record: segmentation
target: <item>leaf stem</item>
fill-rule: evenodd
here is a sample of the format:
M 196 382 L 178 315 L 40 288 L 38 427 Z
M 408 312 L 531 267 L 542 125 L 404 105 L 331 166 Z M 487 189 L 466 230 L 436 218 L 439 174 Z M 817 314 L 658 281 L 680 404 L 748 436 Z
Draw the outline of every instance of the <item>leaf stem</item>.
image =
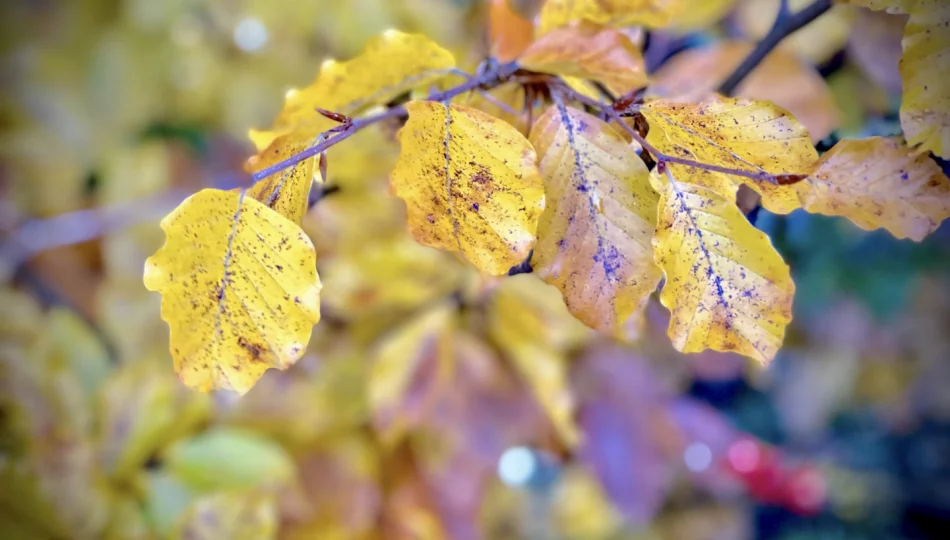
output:
M 255 182 L 294 166 L 303 161 L 319 154 L 348 138 L 364 128 L 388 119 L 406 116 L 408 112 L 403 105 L 398 105 L 376 114 L 352 120 L 349 124 L 342 124 L 323 133 L 324 140 L 318 144 L 273 165 L 253 173 L 252 177 Z M 425 100 L 442 102 L 472 90 L 493 88 L 504 82 L 517 72 L 519 68 L 516 62 L 509 62 L 470 78 L 465 82 L 450 89 L 430 94 Z
M 831 8 L 833 0 L 816 0 L 798 12 L 792 13 L 789 9 L 787 0 L 782 0 L 776 19 L 766 36 L 759 42 L 753 50 L 719 87 L 716 91 L 724 95 L 731 95 L 750 72 L 785 38 L 811 22 Z

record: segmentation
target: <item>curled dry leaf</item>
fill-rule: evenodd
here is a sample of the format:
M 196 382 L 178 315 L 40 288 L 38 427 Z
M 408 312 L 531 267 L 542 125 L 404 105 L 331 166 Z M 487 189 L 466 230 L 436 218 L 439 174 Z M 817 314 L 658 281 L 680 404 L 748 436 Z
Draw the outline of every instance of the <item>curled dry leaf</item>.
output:
M 548 200 L 538 228 L 538 242 L 531 259 L 536 275 L 560 290 L 571 313 L 589 326 L 612 335 L 622 334 L 625 322 L 641 308 L 660 280 L 660 272 L 653 262 L 651 240 L 656 223 L 657 194 L 650 187 L 648 170 L 633 148 L 610 126 L 598 118 L 559 103 L 550 108 L 535 124 L 530 139 L 540 156 L 540 168 Z
M 684 171 L 685 167 L 670 165 L 665 176 L 657 176 L 655 186 L 661 195 L 658 227 L 653 241 L 656 261 L 665 274 L 665 284 L 659 299 L 671 312 L 668 334 L 675 347 L 682 352 L 698 352 L 709 349 L 725 352 L 733 351 L 756 359 L 763 363 L 771 361 L 781 345 L 786 325 L 790 322 L 794 287 L 788 268 L 764 233 L 753 227 L 735 205 L 733 192 L 721 192 L 709 187 L 713 182 L 698 180 L 695 172 Z
M 185 385 L 204 391 L 216 388 L 246 392 L 269 367 L 285 369 L 301 357 L 314 325 L 319 319 L 319 293 L 321 285 L 316 273 L 316 256 L 310 241 L 297 225 L 243 193 L 206 189 L 188 198 L 162 221 L 166 244 L 146 261 L 144 281 L 147 289 L 162 293 L 162 316 L 171 329 L 170 347 L 176 370 Z
M 802 200 L 802 206 L 807 212 L 844 216 L 862 228 L 869 230 L 882 227 L 898 238 L 908 238 L 919 241 L 938 228 L 941 222 L 950 216 L 950 181 L 933 159 L 925 152 L 908 148 L 896 141 L 880 137 L 840 141 L 819 160 L 814 171 L 805 182 L 794 186 Z
M 511 0 L 490 0 L 489 13 L 489 25 L 491 46 L 490 51 L 492 56 L 501 62 L 507 62 L 516 59 L 531 43 L 534 37 L 534 27 L 531 21 L 526 18 L 513 7 Z
M 814 68 L 798 59 L 793 53 L 778 48 L 771 52 L 744 80 L 734 93 L 738 96 L 754 99 L 770 101 L 792 113 L 808 130 L 814 142 L 824 139 L 837 127 L 839 114 L 832 94 L 827 84 Z M 735 41 L 721 41 L 708 47 L 691 49 L 675 56 L 656 73 L 651 89 L 662 96 L 675 97 L 686 100 L 701 100 L 713 91 L 748 55 L 754 47 L 751 43 Z
M 528 69 L 551 74 L 592 80 L 602 83 L 617 95 L 622 95 L 647 84 L 646 68 L 641 52 L 626 35 L 618 30 L 585 21 L 581 21 L 547 33 L 531 44 L 519 59 L 519 64 Z
M 651 27 L 662 27 L 667 25 L 684 10 L 687 3 L 683 0 L 547 0 L 541 10 L 539 17 L 539 32 L 542 34 L 570 23 L 585 20 L 616 27 L 639 25 Z
M 671 100 L 658 100 L 647 103 L 641 110 L 651 127 L 647 140 L 666 155 L 682 157 L 705 163 L 733 168 L 751 172 L 765 172 L 773 174 L 808 173 L 818 157 L 807 130 L 786 111 L 772 103 L 741 98 L 726 98 L 716 95 L 698 103 L 681 103 Z M 692 168 L 678 168 L 678 181 L 711 188 L 722 196 L 733 196 L 737 188 L 736 181 L 741 181 L 762 195 L 764 208 L 774 212 L 785 213 L 801 206 L 794 191 L 765 182 Z
M 246 163 L 247 172 L 259 171 L 295 155 L 319 142 L 320 134 L 340 124 L 317 112 L 317 107 L 351 117 L 373 106 L 385 103 L 407 90 L 428 85 L 447 75 L 456 65 L 452 54 L 424 36 L 389 30 L 368 43 L 363 53 L 350 61 L 340 62 L 329 60 L 324 63 L 315 81 L 305 88 L 288 92 L 282 109 L 270 130 L 251 130 L 249 134 L 259 152 Z M 249 191 L 250 195 L 299 224 L 312 181 L 321 182 L 317 157 L 313 157 L 261 181 Z M 330 156 L 331 167 L 338 149 L 331 149 Z
M 401 153 L 390 178 L 393 192 L 406 202 L 409 228 L 417 242 L 457 253 L 480 270 L 493 275 L 501 275 L 525 259 L 534 245 L 538 219 L 544 206 L 543 186 L 536 165 L 536 154 L 527 139 L 512 126 L 483 112 L 460 105 L 448 105 L 427 101 L 412 101 L 407 104 L 409 119 L 399 135 Z

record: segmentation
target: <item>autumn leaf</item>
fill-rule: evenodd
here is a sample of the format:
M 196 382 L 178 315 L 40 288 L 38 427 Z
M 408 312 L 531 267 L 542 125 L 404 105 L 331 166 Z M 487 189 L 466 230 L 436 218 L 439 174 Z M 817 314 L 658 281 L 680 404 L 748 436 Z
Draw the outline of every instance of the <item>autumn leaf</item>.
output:
M 519 64 L 530 70 L 557 75 L 588 79 L 602 83 L 617 95 L 622 95 L 646 85 L 647 79 L 645 64 L 640 50 L 621 31 L 585 21 L 556 29 L 540 37 L 527 48 L 519 59 Z
M 668 25 L 687 6 L 683 0 L 547 0 L 539 15 L 539 33 L 543 34 L 572 22 L 584 20 L 616 27 L 639 25 L 651 27 L 662 27 Z
M 502 62 L 514 61 L 531 43 L 534 36 L 534 28 L 531 21 L 522 16 L 512 5 L 511 0 L 490 0 L 489 11 L 489 24 L 491 47 L 490 51 L 492 56 Z
M 665 281 L 660 300 L 671 312 L 668 334 L 676 349 L 688 353 L 711 349 L 724 352 L 733 351 L 767 363 L 772 359 L 781 345 L 786 327 L 790 320 L 794 286 L 787 267 L 765 234 L 753 227 L 735 205 L 733 191 L 720 192 L 710 186 L 716 182 L 698 179 L 698 174 L 682 166 L 668 165 L 667 174 L 653 178 L 661 197 L 658 225 L 653 242 L 657 265 L 664 271 Z
M 404 437 L 407 430 L 418 426 L 437 397 L 433 392 L 439 389 L 438 381 L 451 369 L 451 339 L 455 322 L 454 312 L 449 304 L 441 304 L 416 317 L 387 337 L 378 345 L 372 356 L 367 389 L 375 427 L 380 432 L 387 444 L 393 445 Z
M 675 17 L 671 23 L 670 28 L 678 32 L 684 33 L 705 28 L 713 25 L 725 17 L 734 6 L 738 0 L 698 0 L 688 2 L 685 9 Z
M 318 298 L 321 285 L 316 273 L 315 254 L 309 239 L 298 226 L 244 194 L 205 189 L 187 199 L 161 222 L 167 238 L 165 245 L 146 261 L 144 281 L 147 289 L 162 293 L 162 316 L 171 329 L 170 347 L 176 370 L 185 385 L 204 391 L 223 388 L 245 393 L 269 367 L 285 369 L 301 356 L 319 316 Z
M 351 319 L 372 314 L 405 313 L 445 296 L 458 287 L 461 280 L 461 265 L 449 254 L 418 244 L 405 234 L 390 241 L 381 241 L 360 245 L 359 249 L 350 254 L 333 258 L 321 270 L 324 286 L 323 301 L 326 308 L 336 316 Z
M 591 333 L 567 312 L 556 290 L 531 275 L 518 275 L 503 281 L 495 292 L 488 307 L 489 335 L 511 361 L 533 392 L 563 441 L 570 446 L 576 445 L 580 437 L 574 418 L 575 400 L 568 381 L 568 352 L 588 340 Z
M 819 160 L 813 173 L 802 183 L 794 186 L 802 200 L 802 206 L 807 212 L 843 216 L 868 231 L 882 226 L 897 238 L 910 238 L 918 242 L 937 229 L 941 222 L 950 216 L 950 181 L 937 164 L 926 152 L 909 148 L 893 140 L 881 137 L 840 141 Z
M 485 113 L 468 107 L 424 101 L 411 101 L 406 106 L 410 117 L 398 136 L 402 150 L 391 176 L 391 185 L 394 193 L 406 202 L 409 228 L 417 242 L 457 253 L 481 271 L 494 275 L 501 275 L 526 258 L 535 241 L 537 223 L 544 206 L 544 193 L 536 165 L 536 154 L 528 141 L 513 127 Z
M 816 70 L 788 51 L 778 49 L 771 52 L 744 80 L 736 90 L 735 95 L 752 99 L 770 101 L 788 111 L 808 129 L 813 141 L 820 141 L 826 137 L 837 127 L 839 114 L 832 94 L 827 84 Z M 700 100 L 707 97 L 753 50 L 754 44 L 736 41 L 721 41 L 707 47 L 690 49 L 675 56 L 663 65 L 655 75 L 651 90 L 665 97 L 675 97 L 685 100 Z
M 180 518 L 172 538 L 186 540 L 209 540 L 221 538 L 228 538 L 236 540 L 264 540 L 277 538 L 278 520 L 278 512 L 275 495 L 254 490 L 226 491 L 205 496 L 195 499 Z
M 634 149 L 610 125 L 590 115 L 557 102 L 535 124 L 530 139 L 540 156 L 540 168 L 548 201 L 538 228 L 538 242 L 532 257 L 532 266 L 539 277 L 560 290 L 571 313 L 587 325 L 611 335 L 621 335 L 626 321 L 642 307 L 659 282 L 661 275 L 653 261 L 651 239 L 656 223 L 657 195 L 649 185 L 649 171 Z
M 339 124 L 318 113 L 317 107 L 351 117 L 375 105 L 383 104 L 407 90 L 428 85 L 447 75 L 455 65 L 453 55 L 424 36 L 389 30 L 368 43 L 363 53 L 350 61 L 342 62 L 331 60 L 325 61 L 315 81 L 304 89 L 288 91 L 284 106 L 270 130 L 250 130 L 250 136 L 259 152 L 247 161 L 247 172 L 259 171 L 295 155 L 319 142 L 322 133 Z M 316 156 L 256 183 L 248 193 L 294 222 L 300 223 L 312 182 L 320 180 Z
M 950 82 L 946 76 L 950 69 L 950 3 L 938 0 L 920 0 L 913 5 L 902 42 L 903 54 L 900 64 L 903 86 L 903 93 L 900 111 L 901 125 L 909 145 L 920 145 L 921 149 L 930 151 L 944 158 L 950 158 Z
M 658 100 L 649 102 L 640 109 L 651 127 L 646 140 L 664 154 L 753 173 L 764 172 L 772 174 L 807 174 L 818 157 L 807 131 L 786 111 L 771 103 L 741 98 L 727 98 L 714 95 L 699 103 L 682 103 L 671 100 Z M 735 192 L 738 181 L 742 181 L 763 196 L 762 206 L 773 212 L 786 213 L 801 206 L 793 191 L 764 181 L 756 181 L 732 175 L 692 168 L 678 168 L 677 181 L 709 188 L 724 196 Z

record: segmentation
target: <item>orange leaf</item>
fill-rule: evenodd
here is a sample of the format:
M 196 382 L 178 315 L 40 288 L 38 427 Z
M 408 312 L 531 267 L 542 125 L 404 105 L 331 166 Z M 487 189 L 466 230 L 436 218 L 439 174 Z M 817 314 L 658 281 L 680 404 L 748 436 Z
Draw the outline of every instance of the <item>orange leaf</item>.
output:
M 532 23 L 512 8 L 510 0 L 491 0 L 489 11 L 489 27 L 491 47 L 491 56 L 502 62 L 508 62 L 517 58 L 531 43 L 534 37 L 534 28 Z
M 528 69 L 557 75 L 577 77 L 601 82 L 617 94 L 622 94 L 645 85 L 647 78 L 643 57 L 638 49 L 626 35 L 617 30 L 585 21 L 548 32 L 532 44 L 521 57 L 520 64 Z

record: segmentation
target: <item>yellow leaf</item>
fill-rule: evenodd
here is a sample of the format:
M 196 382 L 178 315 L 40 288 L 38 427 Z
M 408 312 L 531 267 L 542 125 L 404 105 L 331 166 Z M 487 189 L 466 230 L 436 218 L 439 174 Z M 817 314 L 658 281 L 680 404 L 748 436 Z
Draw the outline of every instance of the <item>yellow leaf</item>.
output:
M 903 94 L 900 112 L 901 125 L 909 145 L 920 145 L 921 149 L 930 151 L 944 158 L 950 158 L 950 81 L 947 76 L 950 71 L 950 4 L 944 0 L 918 0 L 910 13 L 910 18 L 905 28 L 902 42 L 903 54 L 900 64 L 903 87 Z
M 725 352 L 733 351 L 767 363 L 772 359 L 782 343 L 786 326 L 790 320 L 794 286 L 787 266 L 772 246 L 767 236 L 749 223 L 735 204 L 733 194 L 718 192 L 701 183 L 693 183 L 696 173 L 682 174 L 682 166 L 669 166 L 667 175 L 656 177 L 661 196 L 658 227 L 653 241 L 656 261 L 665 274 L 665 284 L 660 297 L 662 304 L 671 311 L 668 334 L 675 347 L 682 352 L 698 352 L 709 349 Z
M 534 29 L 533 24 L 514 9 L 511 4 L 511 0 L 491 0 L 489 8 L 489 25 L 492 56 L 503 63 L 516 59 L 530 44 L 534 35 Z
M 532 390 L 564 442 L 571 447 L 579 442 L 580 435 L 574 420 L 575 399 L 568 381 L 568 352 L 588 340 L 592 333 L 568 313 L 555 288 L 544 284 L 535 275 L 521 274 L 504 280 L 495 292 L 488 309 L 489 335 L 511 361 Z
M 618 96 L 647 84 L 646 68 L 641 52 L 626 35 L 617 30 L 585 21 L 581 21 L 555 30 L 544 35 L 529 46 L 519 60 L 519 64 L 528 69 L 541 72 L 593 80 L 604 84 Z
M 710 26 L 716 23 L 726 16 L 736 3 L 736 0 L 686 0 L 686 4 L 685 9 L 671 22 L 671 29 L 684 33 L 691 31 L 698 30 Z
M 786 111 L 770 103 L 740 98 L 732 99 L 715 95 L 700 103 L 680 103 L 670 100 L 658 100 L 647 103 L 641 109 L 651 128 L 646 140 L 666 155 L 688 158 L 699 162 L 754 172 L 764 171 L 773 174 L 803 174 L 809 172 L 818 157 L 807 131 Z M 711 188 L 725 197 L 737 189 L 736 180 L 744 182 L 763 196 L 763 206 L 773 212 L 786 213 L 801 206 L 793 191 L 765 182 L 756 182 L 740 177 L 683 167 L 678 174 L 679 181 Z
M 572 22 L 584 20 L 616 27 L 639 25 L 651 27 L 660 27 L 668 25 L 685 7 L 683 0 L 547 0 L 540 13 L 539 32 L 543 34 Z
M 323 303 L 334 315 L 350 319 L 377 313 L 404 313 L 447 295 L 461 284 L 460 265 L 451 255 L 420 245 L 405 235 L 392 240 L 360 245 L 358 250 L 344 256 L 334 258 L 321 269 L 324 284 Z
M 205 189 L 187 199 L 161 222 L 166 235 L 166 244 L 146 261 L 144 281 L 147 289 L 162 293 L 162 316 L 171 329 L 170 347 L 176 370 L 185 385 L 204 391 L 214 388 L 228 388 L 245 393 L 269 367 L 285 369 L 301 356 L 319 316 L 320 283 L 316 273 L 315 254 L 311 242 L 298 226 L 244 194 Z
M 634 149 L 610 126 L 598 118 L 559 103 L 550 108 L 535 124 L 530 139 L 540 156 L 540 167 L 548 202 L 538 227 L 538 242 L 532 257 L 532 265 L 536 274 L 548 283 L 560 289 L 570 312 L 591 327 L 612 335 L 619 335 L 630 316 L 641 308 L 660 280 L 660 272 L 653 262 L 651 239 L 655 228 L 658 197 L 650 187 L 648 170 Z
M 391 177 L 393 192 L 407 203 L 408 227 L 418 242 L 457 253 L 481 271 L 494 275 L 501 275 L 526 258 L 535 241 L 537 223 L 544 206 L 544 192 L 536 165 L 536 155 L 528 140 L 510 125 L 487 114 L 469 107 L 424 101 L 411 101 L 406 105 L 410 116 L 399 135 L 401 153 Z
M 436 377 L 446 375 L 451 359 L 451 339 L 455 323 L 455 312 L 450 304 L 441 304 L 420 315 L 396 330 L 379 344 L 372 357 L 367 391 L 374 424 L 389 445 L 398 442 L 410 428 L 418 424 L 433 396 L 425 393 Z M 425 381 L 420 389 L 417 380 Z
M 746 78 L 734 93 L 738 96 L 770 101 L 790 112 L 808 128 L 813 141 L 818 141 L 828 136 L 838 124 L 838 111 L 832 94 L 827 84 L 815 69 L 785 50 L 779 49 L 769 54 Z M 708 47 L 690 49 L 673 57 L 656 74 L 651 89 L 663 96 L 694 100 L 705 98 L 710 93 L 734 70 L 753 49 L 753 44 L 736 41 L 720 41 Z
M 880 137 L 840 141 L 820 159 L 815 170 L 806 181 L 794 186 L 802 199 L 802 207 L 809 212 L 846 217 L 862 228 L 868 230 L 884 227 L 897 238 L 910 238 L 918 242 L 935 230 L 943 220 L 950 217 L 950 181 L 926 152 L 910 149 L 896 141 Z
M 236 540 L 264 540 L 277 538 L 278 520 L 278 511 L 275 495 L 254 491 L 226 491 L 196 499 L 180 518 L 172 538 L 184 540 L 209 540 L 225 538 Z
M 338 124 L 319 113 L 316 108 L 353 116 L 375 105 L 383 104 L 410 89 L 429 85 L 448 74 L 456 65 L 450 52 L 423 36 L 389 30 L 369 42 L 362 54 L 345 63 L 327 59 L 313 83 L 304 89 L 288 91 L 284 105 L 270 130 L 251 130 L 250 135 L 259 153 L 249 159 L 246 166 L 247 172 L 256 172 L 286 159 L 320 142 L 322 133 Z M 258 183 L 248 194 L 263 202 L 270 200 L 277 190 L 281 202 L 267 204 L 296 223 L 300 223 L 301 208 L 305 208 L 311 184 L 319 175 L 316 156 Z M 334 150 L 327 155 L 331 158 L 340 150 Z

